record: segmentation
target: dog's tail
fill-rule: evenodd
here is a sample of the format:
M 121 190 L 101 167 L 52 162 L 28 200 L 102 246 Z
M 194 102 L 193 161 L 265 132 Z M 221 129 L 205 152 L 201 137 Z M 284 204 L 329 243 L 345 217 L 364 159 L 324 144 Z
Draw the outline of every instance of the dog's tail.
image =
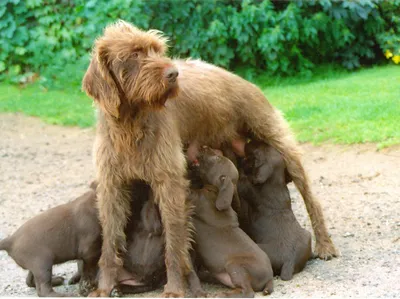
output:
M 269 295 L 274 291 L 273 280 L 274 279 L 272 279 L 268 281 L 263 291 L 264 296 L 265 295 Z
M 7 237 L 7 238 L 0 240 L 0 250 L 3 250 L 8 251 L 10 248 L 12 244 L 12 239 L 11 237 Z

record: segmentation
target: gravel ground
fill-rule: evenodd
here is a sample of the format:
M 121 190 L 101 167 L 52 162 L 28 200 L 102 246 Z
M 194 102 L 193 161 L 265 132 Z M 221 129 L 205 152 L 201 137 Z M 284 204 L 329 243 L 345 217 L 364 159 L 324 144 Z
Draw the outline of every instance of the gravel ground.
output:
M 317 147 L 306 144 L 302 145 L 305 165 L 309 171 L 315 191 L 319 198 L 324 209 L 328 227 L 334 241 L 341 252 L 341 257 L 330 261 L 313 260 L 309 262 L 304 271 L 296 275 L 292 281 L 286 282 L 276 278 L 274 292 L 271 297 L 400 297 L 400 147 L 394 147 L 388 150 L 377 152 L 374 145 L 351 146 L 338 146 L 328 145 Z M 44 210 L 62 203 L 68 202 L 84 192 L 93 177 L 93 168 L 91 154 L 94 130 L 51 126 L 43 123 L 37 119 L 16 114 L 0 114 L 0 239 L 12 233 L 25 221 Z M 25 285 L 26 271 L 18 267 L 4 251 L 0 253 L 0 296 L 36 296 L 35 290 Z M 310 230 L 310 224 L 302 201 L 294 187 L 290 186 L 293 202 L 293 209 L 300 223 Z M 55 267 L 54 273 L 69 278 L 76 269 L 75 263 L 71 262 Z M 77 292 L 76 287 L 66 285 L 55 288 L 60 292 Z M 161 291 L 141 295 L 149 297 L 158 297 Z M 220 287 L 206 284 L 206 289 L 212 291 Z

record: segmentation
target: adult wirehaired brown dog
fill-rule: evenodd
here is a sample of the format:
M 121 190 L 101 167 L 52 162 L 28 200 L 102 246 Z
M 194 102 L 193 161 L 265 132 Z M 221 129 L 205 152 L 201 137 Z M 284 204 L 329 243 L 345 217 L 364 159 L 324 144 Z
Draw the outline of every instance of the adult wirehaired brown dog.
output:
M 317 238 L 316 251 L 321 258 L 327 258 L 337 254 L 324 223 L 321 207 L 312 194 L 307 176 L 301 163 L 298 148 L 283 118 L 266 100 L 261 91 L 255 86 L 237 76 L 222 69 L 199 61 L 173 61 L 166 57 L 166 39 L 157 31 L 142 31 L 128 23 L 120 21 L 107 27 L 101 37 L 96 40 L 90 65 L 83 79 L 83 90 L 94 99 L 99 111 L 94 156 L 97 170 L 99 211 L 103 232 L 102 256 L 100 262 L 101 273 L 98 291 L 92 295 L 107 296 L 116 282 L 118 268 L 122 267 L 121 253 L 126 245 L 124 230 L 129 214 L 129 194 L 124 187 L 131 179 L 145 180 L 151 187 L 160 210 L 166 237 L 166 249 L 167 283 L 164 290 L 165 295 L 182 296 L 184 288 L 184 276 L 193 272 L 189 256 L 190 238 L 190 224 L 185 202 L 188 184 L 185 178 L 186 164 L 181 143 L 202 144 L 215 148 L 238 139 L 241 135 L 251 134 L 255 138 L 271 144 L 282 154 L 290 174 L 303 197 Z
M 261 142 L 252 141 L 245 146 L 246 159 L 243 164 L 245 175 L 241 169 L 238 187 L 240 199 L 248 203 L 247 233 L 267 254 L 270 259 L 275 275 L 280 275 L 282 280 L 290 280 L 294 273 L 300 272 L 304 267 L 312 255 L 311 242 L 311 233 L 300 226 L 291 208 L 291 200 L 289 191 L 287 187 L 288 178 L 285 172 L 285 164 L 280 154 L 272 147 Z

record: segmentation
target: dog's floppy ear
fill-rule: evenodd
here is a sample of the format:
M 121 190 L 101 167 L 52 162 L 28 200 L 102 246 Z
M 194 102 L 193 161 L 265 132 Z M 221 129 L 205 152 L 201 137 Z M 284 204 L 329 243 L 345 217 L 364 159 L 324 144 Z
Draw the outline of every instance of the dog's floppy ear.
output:
M 226 177 L 225 175 L 221 175 L 219 178 L 218 186 L 217 186 L 219 190 L 216 202 L 216 207 L 219 211 L 226 210 L 231 206 L 234 193 L 235 189 L 233 184 L 231 180 Z
M 285 183 L 287 184 L 293 181 L 293 180 L 286 167 L 284 172 L 285 174 Z
M 119 118 L 119 109 L 121 102 L 116 84 L 109 66 L 107 51 L 100 48 L 92 58 L 89 66 L 83 79 L 82 86 L 83 91 L 84 91 L 97 102 L 100 107 L 104 112 L 117 118 Z

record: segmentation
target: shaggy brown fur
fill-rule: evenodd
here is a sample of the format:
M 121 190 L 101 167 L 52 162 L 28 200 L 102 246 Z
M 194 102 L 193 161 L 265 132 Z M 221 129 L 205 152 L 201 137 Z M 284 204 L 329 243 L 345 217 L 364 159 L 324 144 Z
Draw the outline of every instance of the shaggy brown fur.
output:
M 97 212 L 95 208 L 95 192 L 91 190 L 69 203 L 52 208 L 29 220 L 16 231 L 12 236 L 0 241 L 0 250 L 6 250 L 19 266 L 30 271 L 26 281 L 29 286 L 35 286 L 38 295 L 47 297 L 72 296 L 68 294 L 61 294 L 54 291 L 51 285 L 58 285 L 62 283 L 59 277 L 52 278 L 52 266 L 72 260 L 79 259 L 83 260 L 82 279 L 88 285 L 95 284 L 97 272 L 97 264 L 100 256 L 101 242 L 101 227 L 98 221 Z
M 259 142 L 253 141 L 245 146 L 246 158 L 244 166 L 247 176 L 242 173 L 239 180 L 238 189 L 241 200 L 245 200 L 248 204 L 248 226 L 246 231 L 253 240 L 266 252 L 270 259 L 275 275 L 280 275 L 283 280 L 290 280 L 294 273 L 300 272 L 304 267 L 309 259 L 312 255 L 311 244 L 311 235 L 308 231 L 301 227 L 295 217 L 291 208 L 291 201 L 285 174 L 285 165 L 280 153 L 270 146 Z
M 104 238 L 100 263 L 101 273 L 98 291 L 92 295 L 107 296 L 115 284 L 118 270 L 122 265 L 121 255 L 126 245 L 124 230 L 129 214 L 129 194 L 123 186 L 133 179 L 143 180 L 150 184 L 161 213 L 166 239 L 166 260 L 168 281 L 165 290 L 165 295 L 182 296 L 184 288 L 184 276 L 192 272 L 192 266 L 189 258 L 190 232 L 185 201 L 188 183 L 185 177 L 186 165 L 181 143 L 202 144 L 217 148 L 224 143 L 230 143 L 240 137 L 239 133 L 252 135 L 256 138 L 272 145 L 282 154 L 290 174 L 303 197 L 312 221 L 317 240 L 316 251 L 322 259 L 336 255 L 336 251 L 328 235 L 320 206 L 313 196 L 308 179 L 301 163 L 297 146 L 283 118 L 266 100 L 261 91 L 255 86 L 237 76 L 217 67 L 198 61 L 171 60 L 165 56 L 166 40 L 159 32 L 152 30 L 145 32 L 127 23 L 121 21 L 107 27 L 102 35 L 95 43 L 92 60 L 83 80 L 83 89 L 92 97 L 99 108 L 97 132 L 94 153 L 97 169 L 99 209 Z
M 194 223 L 196 231 L 195 239 L 196 243 L 196 252 L 199 256 L 202 264 L 217 280 L 235 290 L 219 294 L 218 297 L 254 297 L 254 291 L 264 291 L 265 294 L 270 294 L 273 290 L 273 273 L 270 262 L 267 255 L 240 229 L 236 214 L 230 206 L 222 210 L 218 207 L 218 197 L 219 189 L 215 186 L 209 185 L 205 185 L 203 189 L 191 191 L 190 198 L 195 207 Z

